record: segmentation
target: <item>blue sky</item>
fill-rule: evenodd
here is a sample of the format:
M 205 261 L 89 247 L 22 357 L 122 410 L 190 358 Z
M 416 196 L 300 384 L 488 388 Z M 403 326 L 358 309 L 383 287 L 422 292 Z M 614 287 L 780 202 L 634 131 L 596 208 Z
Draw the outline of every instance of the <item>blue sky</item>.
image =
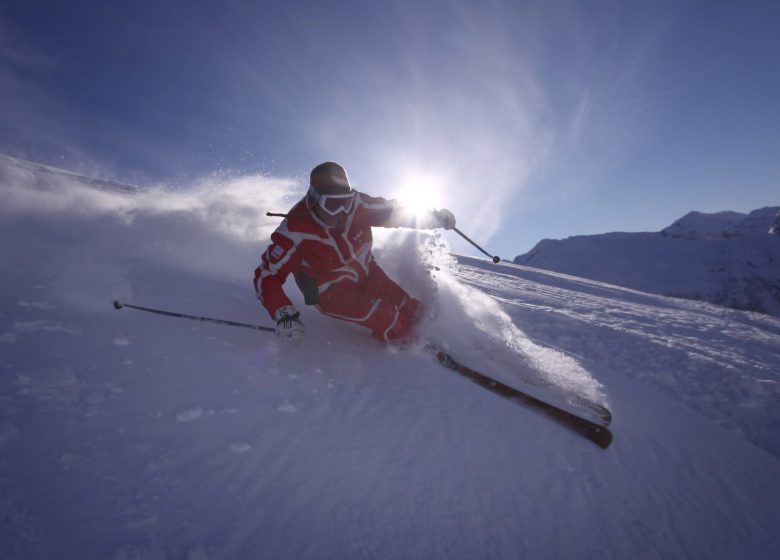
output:
M 434 202 L 456 212 L 461 229 L 506 259 L 527 251 L 540 239 L 614 231 L 657 231 L 688 211 L 748 210 L 780 203 L 780 3 L 769 1 L 457 1 L 377 2 L 121 1 L 0 1 L 0 153 L 137 184 L 165 183 L 181 187 L 216 172 L 305 178 L 311 166 L 328 159 L 343 163 L 357 189 L 390 197 L 412 184 L 418 193 L 430 186 Z M 452 240 L 456 250 L 471 253 L 469 246 Z

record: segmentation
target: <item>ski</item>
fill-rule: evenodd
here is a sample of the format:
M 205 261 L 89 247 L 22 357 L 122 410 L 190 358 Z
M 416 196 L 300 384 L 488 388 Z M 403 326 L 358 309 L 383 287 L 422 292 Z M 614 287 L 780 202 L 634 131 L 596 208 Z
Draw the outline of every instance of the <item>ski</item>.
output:
M 603 427 L 607 427 L 611 424 L 613 417 L 611 411 L 602 405 L 591 401 L 582 397 L 575 396 L 571 398 L 573 404 L 578 405 L 591 410 L 598 416 L 600 420 L 599 422 Z
M 434 352 L 437 359 L 443 366 L 465 377 L 480 386 L 494 393 L 542 414 L 591 441 L 603 449 L 607 449 L 612 442 L 613 437 L 610 431 L 606 426 L 585 418 L 512 387 L 498 381 L 488 376 L 463 365 L 445 351 L 435 346 L 430 345 L 425 347 Z M 611 420 L 611 412 L 608 419 Z
M 580 416 L 590 420 L 604 427 L 609 427 L 613 418 L 611 411 L 603 405 L 580 395 L 571 393 L 561 393 L 552 385 L 537 379 L 521 376 L 517 381 L 522 384 L 524 392 L 537 399 L 554 405 L 570 412 L 576 416 Z M 502 366 L 512 370 L 512 365 L 501 359 Z
M 550 393 L 550 386 L 528 379 L 521 379 L 520 381 L 524 387 L 523 392 L 535 398 L 567 411 L 576 416 L 579 416 L 603 427 L 609 427 L 613 419 L 611 411 L 602 405 L 584 397 L 574 394 L 563 395 Z

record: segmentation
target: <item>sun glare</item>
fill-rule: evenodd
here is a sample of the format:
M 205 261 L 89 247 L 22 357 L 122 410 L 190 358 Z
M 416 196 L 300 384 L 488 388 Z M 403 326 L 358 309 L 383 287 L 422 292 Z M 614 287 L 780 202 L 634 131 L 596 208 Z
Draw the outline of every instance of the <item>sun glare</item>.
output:
M 401 182 L 400 188 L 395 197 L 398 200 L 411 212 L 418 215 L 431 210 L 440 208 L 442 204 L 441 192 L 439 187 L 440 181 L 435 176 L 427 175 L 411 175 Z

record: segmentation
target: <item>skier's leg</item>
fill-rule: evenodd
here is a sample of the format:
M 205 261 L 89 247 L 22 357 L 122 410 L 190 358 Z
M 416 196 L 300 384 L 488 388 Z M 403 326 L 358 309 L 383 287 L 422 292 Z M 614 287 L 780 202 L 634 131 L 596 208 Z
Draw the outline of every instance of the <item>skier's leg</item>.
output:
M 407 317 L 410 323 L 414 323 L 419 320 L 422 313 L 422 303 L 411 296 L 396 283 L 391 279 L 387 275 L 375 261 L 371 261 L 369 265 L 369 272 L 367 284 L 368 291 L 373 295 L 396 306 L 401 313 Z
M 375 261 L 371 261 L 368 266 L 368 277 L 365 286 L 366 290 L 374 296 L 399 307 L 405 299 L 409 297 L 407 293 L 396 283 L 391 279 L 387 275 Z
M 324 314 L 338 319 L 356 323 L 371 330 L 373 336 L 379 340 L 390 342 L 402 340 L 409 336 L 411 324 L 407 315 L 400 312 L 397 306 L 387 301 L 376 297 L 361 285 L 351 282 L 341 282 L 332 286 L 321 295 L 317 308 Z

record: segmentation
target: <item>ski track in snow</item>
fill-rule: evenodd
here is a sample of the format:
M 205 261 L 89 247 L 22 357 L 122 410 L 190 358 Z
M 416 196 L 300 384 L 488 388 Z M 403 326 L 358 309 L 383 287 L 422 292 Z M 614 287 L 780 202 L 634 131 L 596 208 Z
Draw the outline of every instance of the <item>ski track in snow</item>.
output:
M 780 450 L 777 446 L 780 324 L 776 319 L 656 296 L 533 269 L 464 258 L 442 270 L 435 286 L 407 260 L 409 237 L 382 251 L 380 262 L 442 307 L 426 325 L 440 335 L 453 335 L 464 361 L 482 358 L 495 373 L 511 364 L 521 347 L 536 352 L 540 366 L 567 370 L 556 382 L 591 389 L 606 397 L 615 415 L 615 442 L 606 452 L 540 416 L 485 391 L 441 367 L 432 356 L 418 350 L 391 352 L 355 326 L 331 321 L 302 306 L 308 336 L 299 349 L 262 333 L 114 310 L 109 303 L 117 297 L 149 305 L 250 322 L 268 321 L 252 294 L 250 279 L 258 247 L 211 231 L 201 217 L 167 211 L 117 218 L 85 215 L 80 207 L 93 188 L 62 180 L 61 188 L 79 189 L 78 212 L 3 218 L 0 222 L 0 528 L 0 559 L 105 558 L 116 560 L 273 558 L 318 559 L 504 559 L 575 558 L 700 559 L 771 558 L 780 550 Z M 157 250 L 172 237 L 205 259 L 194 267 Z M 232 259 L 233 268 L 211 270 L 211 253 Z M 457 299 L 475 290 L 487 295 L 472 308 Z M 490 337 L 490 330 L 504 325 L 509 330 Z M 116 255 L 115 246 L 127 247 L 129 254 Z
M 735 367 L 750 367 L 774 372 L 774 365 L 753 358 L 753 353 L 747 350 L 744 343 L 749 342 L 751 346 L 764 342 L 771 356 L 780 359 L 776 349 L 779 335 L 749 324 L 728 320 L 729 311 L 716 306 L 691 304 L 691 310 L 684 309 L 684 303 L 678 302 L 674 307 L 664 303 L 660 295 L 657 301 L 640 302 L 618 301 L 605 295 L 591 294 L 573 294 L 571 289 L 561 289 L 525 280 L 517 275 L 497 275 L 486 283 L 475 282 L 493 293 L 497 300 L 509 305 L 555 313 L 597 326 L 601 326 L 639 336 L 670 348 L 683 350 L 692 357 Z M 536 295 L 535 301 L 524 301 L 516 296 L 523 293 Z M 464 271 L 461 276 L 464 280 L 475 280 L 474 275 Z M 642 298 L 650 300 L 654 297 L 641 294 Z M 608 285 L 601 285 L 606 292 L 610 289 Z M 763 321 L 770 326 L 777 321 Z
M 77 325 L 54 320 L 46 320 L 20 321 L 15 321 L 12 328 L 19 333 L 30 333 L 38 331 L 49 331 L 62 332 L 71 335 L 80 335 L 82 332 L 81 328 Z
M 725 427 L 742 432 L 748 439 L 780 458 L 780 444 L 775 435 L 778 424 L 776 411 L 780 408 L 780 320 L 769 316 L 733 311 L 712 305 L 652 295 L 595 282 L 515 265 L 503 265 L 503 272 L 485 275 L 483 265 L 463 258 L 463 263 L 474 262 L 478 267 L 462 266 L 459 275 L 464 281 L 472 283 L 501 300 L 516 321 L 535 337 L 553 345 L 572 347 L 587 367 L 605 369 L 609 367 L 616 374 L 639 380 L 717 421 Z M 567 318 L 572 326 L 561 330 L 560 323 L 549 319 L 552 315 Z M 577 328 L 576 324 L 585 324 L 594 328 Z M 657 344 L 673 352 L 658 351 Z

